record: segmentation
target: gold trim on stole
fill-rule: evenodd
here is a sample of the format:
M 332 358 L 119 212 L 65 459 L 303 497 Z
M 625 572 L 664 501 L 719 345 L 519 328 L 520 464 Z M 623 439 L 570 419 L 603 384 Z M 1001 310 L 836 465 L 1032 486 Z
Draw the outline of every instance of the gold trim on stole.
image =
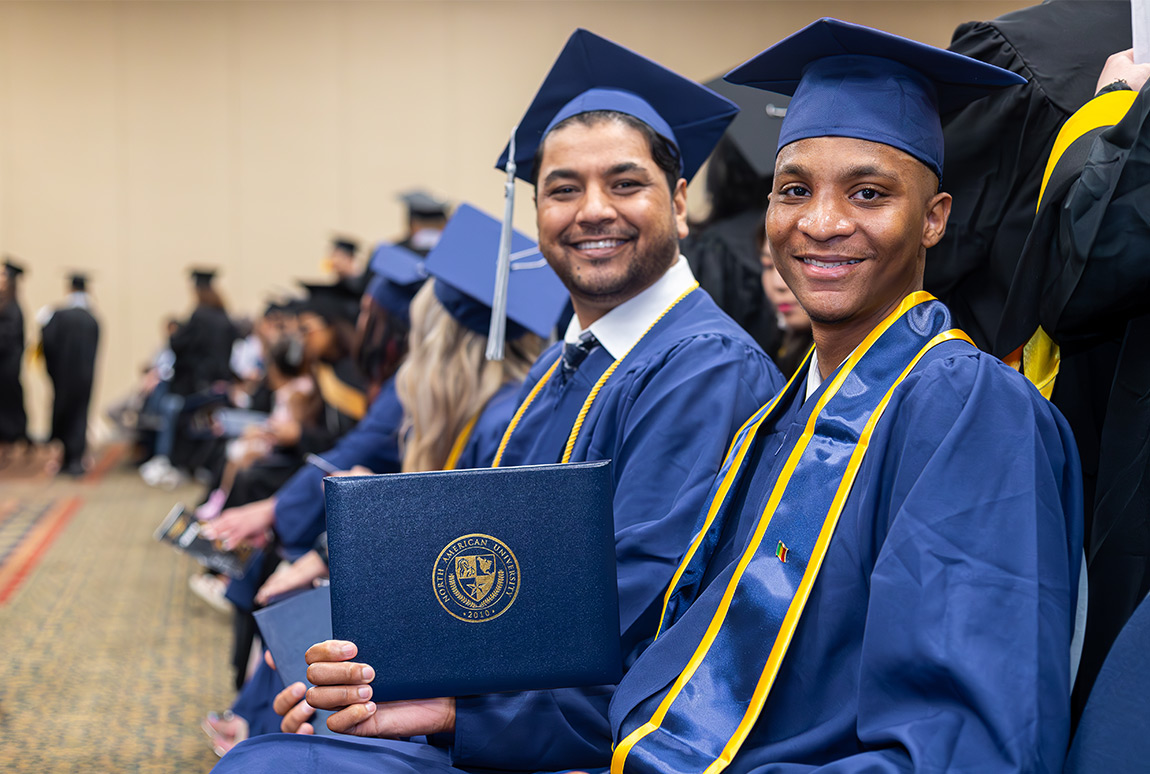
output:
M 847 359 L 821 397 L 787 460 L 764 509 L 764 513 L 741 558 L 701 643 L 654 713 L 651 719 L 627 736 L 614 751 L 611 774 L 622 774 L 630 750 L 642 739 L 660 726 L 678 695 L 706 656 L 722 625 L 740 580 L 755 555 L 770 521 L 769 515 L 776 507 L 813 433 L 815 423 L 825 404 L 833 397 L 854 367 L 881 335 L 910 309 L 935 297 L 924 291 L 918 291 L 905 298 L 897 309 L 873 330 Z M 764 705 L 812 588 L 838 519 L 866 450 L 874 427 L 897 387 L 929 349 L 945 341 L 958 339 L 973 344 L 966 333 L 952 328 L 932 338 L 907 365 L 872 413 L 856 445 L 825 520 L 807 569 L 785 617 L 747 711 L 719 758 L 706 769 L 707 774 L 722 771 L 731 761 L 749 732 Z M 739 469 L 732 465 L 726 477 L 733 480 Z M 689 559 L 688 555 L 674 577 L 680 577 Z M 717 510 L 713 503 L 708 515 L 708 526 Z

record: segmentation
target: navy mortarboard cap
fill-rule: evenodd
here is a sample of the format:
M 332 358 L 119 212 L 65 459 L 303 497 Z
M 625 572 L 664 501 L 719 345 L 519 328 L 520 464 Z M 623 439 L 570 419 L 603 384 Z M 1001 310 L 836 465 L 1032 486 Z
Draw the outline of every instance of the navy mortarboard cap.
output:
M 301 282 L 308 295 L 300 303 L 297 312 L 311 312 L 321 317 L 330 324 L 338 320 L 344 320 L 354 324 L 358 317 L 359 309 L 359 296 L 342 283 L 328 284 L 313 284 Z
M 448 206 L 447 202 L 440 199 L 421 189 L 415 189 L 400 194 L 399 198 L 405 203 L 410 214 L 414 216 L 431 218 L 436 217 L 446 217 Z
M 943 158 L 943 138 L 939 116 L 1004 87 L 1026 82 L 1024 78 L 1008 71 L 965 56 L 860 25 L 824 17 L 784 39 L 728 73 L 726 81 L 793 96 L 782 126 L 778 147 L 806 138 L 836 136 L 866 140 L 892 146 L 921 161 L 941 178 Z
M 333 250 L 341 251 L 354 256 L 359 251 L 359 243 L 355 240 L 344 237 L 334 237 L 332 241 Z
M 435 293 L 437 298 L 454 318 L 469 329 L 486 336 L 489 330 L 502 225 L 500 221 L 467 204 L 460 204 L 447 225 L 439 242 L 426 259 L 427 272 L 436 278 Z M 516 230 L 511 236 L 511 267 L 507 295 L 508 339 L 517 338 L 528 330 L 546 338 L 550 335 L 568 297 L 567 290 L 539 252 L 536 243 Z
M 190 276 L 196 287 L 209 287 L 214 279 L 217 273 L 216 269 L 200 267 L 201 268 L 194 268 L 190 270 Z
M 406 322 L 409 318 L 409 309 L 411 300 L 424 282 L 427 276 L 423 257 L 411 250 L 399 245 L 383 243 L 376 247 L 369 264 L 369 268 L 373 275 L 368 285 L 367 292 L 377 303 Z
M 25 270 L 23 266 L 15 261 L 10 257 L 6 257 L 4 263 L 4 270 L 9 277 L 17 277 L 23 274 Z
M 531 183 L 533 175 L 532 159 L 547 133 L 560 122 L 574 115 L 599 110 L 617 111 L 640 119 L 670 143 L 680 154 L 680 174 L 689 181 L 702 165 L 738 110 L 734 103 L 707 88 L 623 47 L 583 29 L 577 29 L 568 40 L 517 128 L 514 139 L 514 156 L 517 177 Z M 512 146 L 510 142 L 497 163 L 498 169 L 506 169 Z
M 73 291 L 81 292 L 85 291 L 88 278 L 86 273 L 77 271 L 69 274 L 70 285 Z
M 726 130 L 726 135 L 759 177 L 769 177 L 773 175 L 780 131 L 790 97 L 774 94 L 758 89 L 730 83 L 720 77 L 709 81 L 705 85 L 736 103 L 741 110 Z

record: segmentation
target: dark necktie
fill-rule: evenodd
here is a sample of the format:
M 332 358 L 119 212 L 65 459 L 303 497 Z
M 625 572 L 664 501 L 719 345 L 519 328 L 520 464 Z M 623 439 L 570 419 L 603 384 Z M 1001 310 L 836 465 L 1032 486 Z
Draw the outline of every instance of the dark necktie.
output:
M 593 334 L 589 331 L 584 331 L 576 342 L 566 343 L 563 351 L 561 367 L 561 377 L 564 382 L 568 380 L 590 353 L 599 343 Z

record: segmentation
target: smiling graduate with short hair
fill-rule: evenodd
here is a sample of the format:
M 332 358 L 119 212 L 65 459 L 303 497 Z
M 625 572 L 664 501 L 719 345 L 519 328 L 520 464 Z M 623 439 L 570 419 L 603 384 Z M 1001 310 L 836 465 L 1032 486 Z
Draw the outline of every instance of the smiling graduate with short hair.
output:
M 782 41 L 726 76 L 733 81 L 794 94 L 783 125 L 766 228 L 777 267 L 811 318 L 816 349 L 785 390 L 744 426 L 714 487 L 704 527 L 689 547 L 666 595 L 660 634 L 624 678 L 612 702 L 613 774 L 731 772 L 1060 771 L 1068 742 L 1072 639 L 1081 555 L 1081 481 L 1075 445 L 1065 420 L 1020 374 L 975 348 L 952 324 L 947 308 L 921 290 L 925 252 L 944 232 L 951 197 L 938 189 L 943 153 L 938 112 L 1017 81 L 1014 75 L 971 59 L 857 25 L 824 18 Z

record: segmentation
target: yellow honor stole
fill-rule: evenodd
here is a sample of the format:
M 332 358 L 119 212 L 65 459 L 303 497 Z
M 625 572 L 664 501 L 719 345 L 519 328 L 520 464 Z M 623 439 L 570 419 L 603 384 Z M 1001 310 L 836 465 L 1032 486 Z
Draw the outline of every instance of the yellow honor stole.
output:
M 874 430 L 897 387 L 929 350 L 946 341 L 971 339 L 951 326 L 949 311 L 929 294 L 921 291 L 908 296 L 831 375 L 799 437 L 788 439 L 775 458 L 782 463 L 765 507 L 731 573 L 709 625 L 678 677 L 623 720 L 611 768 L 612 774 L 635 770 L 681 773 L 722 771 L 734 758 L 762 710 L 791 641 Z M 660 632 L 673 621 L 680 602 L 698 592 L 695 586 L 706 569 L 707 556 L 716 541 L 760 427 L 773 427 L 801 388 L 811 354 L 782 393 L 753 416 L 736 436 L 713 489 L 705 520 L 673 578 L 664 601 Z M 747 648 L 749 631 L 763 648 Z

